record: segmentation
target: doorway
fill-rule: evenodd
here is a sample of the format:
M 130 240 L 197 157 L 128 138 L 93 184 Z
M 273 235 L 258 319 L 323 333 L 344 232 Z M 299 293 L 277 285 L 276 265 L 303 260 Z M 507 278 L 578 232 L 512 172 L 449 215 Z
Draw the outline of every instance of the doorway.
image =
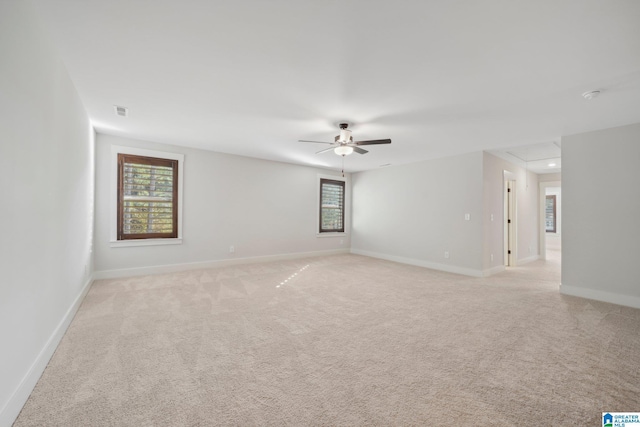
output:
M 540 258 L 545 260 L 550 258 L 559 259 L 561 254 L 562 216 L 562 202 L 561 181 L 551 181 L 549 182 L 541 182 L 539 185 L 539 192 L 540 198 L 539 202 L 540 232 Z

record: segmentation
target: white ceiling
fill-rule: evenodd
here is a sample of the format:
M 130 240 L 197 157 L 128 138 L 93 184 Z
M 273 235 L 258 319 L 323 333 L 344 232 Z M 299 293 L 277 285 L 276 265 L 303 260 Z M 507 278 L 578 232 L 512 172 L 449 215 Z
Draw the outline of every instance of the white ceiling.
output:
M 561 142 L 557 141 L 550 142 L 514 147 L 498 150 L 487 150 L 488 152 L 529 170 L 538 174 L 561 173 Z
M 31 0 L 65 63 L 98 132 L 293 163 L 341 168 L 341 158 L 332 153 L 314 154 L 321 146 L 296 142 L 300 139 L 333 141 L 338 121 L 349 120 L 356 140 L 392 138 L 392 145 L 371 146 L 367 155 L 353 154 L 345 159 L 345 170 L 357 171 L 486 149 L 498 149 L 556 141 L 563 135 L 640 122 L 640 1 L 634 0 L 459 0 L 455 1 L 295 0 L 239 0 L 233 1 L 179 0 Z M 580 94 L 593 89 L 602 90 L 600 97 L 587 102 Z M 129 107 L 130 115 L 125 119 L 114 114 L 113 105 Z

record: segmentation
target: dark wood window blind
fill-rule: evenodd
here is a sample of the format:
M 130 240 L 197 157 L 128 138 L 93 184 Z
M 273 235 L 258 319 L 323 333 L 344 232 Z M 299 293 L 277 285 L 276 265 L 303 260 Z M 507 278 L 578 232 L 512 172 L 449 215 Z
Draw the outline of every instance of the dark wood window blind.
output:
M 117 230 L 118 240 L 160 238 L 177 238 L 178 234 L 177 225 L 178 221 L 177 215 L 178 161 L 174 160 L 123 154 L 118 154 L 118 219 Z
M 320 179 L 320 217 L 319 232 L 344 232 L 344 211 L 345 189 L 345 183 L 342 181 L 326 179 Z

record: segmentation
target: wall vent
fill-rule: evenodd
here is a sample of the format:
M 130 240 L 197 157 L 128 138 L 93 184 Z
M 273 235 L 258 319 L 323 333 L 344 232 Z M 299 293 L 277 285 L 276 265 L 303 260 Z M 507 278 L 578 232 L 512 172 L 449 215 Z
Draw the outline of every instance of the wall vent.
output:
M 128 116 L 128 108 L 120 106 L 114 105 L 114 110 L 117 116 L 126 117 Z

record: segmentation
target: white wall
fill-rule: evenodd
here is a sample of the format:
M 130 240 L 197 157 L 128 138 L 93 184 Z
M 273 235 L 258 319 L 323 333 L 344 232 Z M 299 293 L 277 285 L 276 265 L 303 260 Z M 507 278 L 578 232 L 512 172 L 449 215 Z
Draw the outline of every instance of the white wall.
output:
M 4 225 L 0 240 L 0 426 L 11 425 L 37 381 L 64 332 L 90 282 L 93 211 L 93 132 L 86 113 L 65 68 L 50 45 L 28 3 L 23 1 L 1 1 L 0 8 L 0 167 L 2 174 L 0 184 L 0 223 Z
M 550 174 L 538 174 L 538 181 L 539 183 L 544 182 L 557 182 L 561 181 L 561 173 L 554 173 Z
M 353 223 L 352 252 L 475 276 L 489 275 L 503 270 L 504 203 L 503 205 L 504 170 L 509 170 L 516 181 L 517 207 L 518 263 L 527 262 L 538 258 L 538 182 L 536 174 L 488 153 L 478 152 L 353 174 Z M 464 220 L 466 212 L 470 214 L 470 221 Z M 443 257 L 446 250 L 451 258 Z
M 126 274 L 145 274 L 168 270 L 159 266 L 173 266 L 177 269 L 204 266 L 208 263 L 248 258 L 342 250 L 350 248 L 350 233 L 332 237 L 318 237 L 318 174 L 341 177 L 339 172 L 251 158 L 98 134 L 96 140 L 96 228 L 95 261 L 98 278 Z M 113 165 L 111 161 L 111 149 L 112 145 L 133 147 L 184 154 L 183 245 L 133 247 L 110 247 L 110 196 Z M 350 189 L 347 181 L 347 208 L 346 229 L 349 231 Z M 233 244 L 236 253 L 230 254 L 229 248 Z
M 482 275 L 482 199 L 483 195 L 482 174 L 482 152 L 468 154 L 357 173 L 352 176 L 353 199 L 352 252 L 449 271 L 472 275 Z M 465 213 L 470 213 L 470 221 L 465 220 Z M 445 250 L 449 252 L 449 259 L 444 257 Z
M 637 221 L 640 215 L 640 124 L 626 126 L 563 137 L 562 144 L 563 233 L 562 238 L 563 263 L 561 292 L 640 308 L 640 228 Z
M 538 221 L 538 178 L 537 174 L 485 152 L 483 159 L 484 196 L 483 201 L 483 233 L 484 237 L 483 258 L 484 270 L 494 271 L 504 264 L 503 256 L 504 238 L 504 170 L 511 172 L 511 179 L 516 180 L 516 213 L 517 255 L 516 264 L 531 261 L 537 259 L 539 254 Z M 492 262 L 490 254 L 494 255 Z M 493 221 L 490 220 L 493 213 Z

